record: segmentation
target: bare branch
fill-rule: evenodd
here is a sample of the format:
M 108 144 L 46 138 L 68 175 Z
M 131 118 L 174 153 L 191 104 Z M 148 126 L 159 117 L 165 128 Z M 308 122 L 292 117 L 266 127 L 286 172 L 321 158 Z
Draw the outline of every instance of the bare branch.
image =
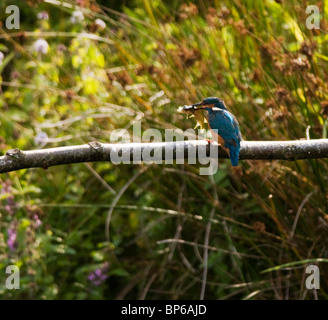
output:
M 6 155 L 0 157 L 0 173 L 4 173 L 29 168 L 47 168 L 53 166 L 67 164 L 87 162 L 105 161 L 116 162 L 118 158 L 125 162 L 140 163 L 143 161 L 154 161 L 158 163 L 169 160 L 190 159 L 192 154 L 199 158 L 199 154 L 205 154 L 209 158 L 211 148 L 218 148 L 216 153 L 218 158 L 228 158 L 227 154 L 219 145 L 211 144 L 204 140 L 193 140 L 191 141 L 184 141 L 157 143 L 138 143 L 116 144 L 104 144 L 97 142 L 91 142 L 85 145 L 62 147 L 27 151 L 22 151 L 18 149 L 12 149 L 7 151 Z M 239 159 L 268 160 L 294 160 L 305 159 L 328 158 L 328 139 L 318 139 L 316 140 L 274 141 L 243 141 L 241 147 L 240 155 Z M 199 152 L 203 149 L 203 153 Z

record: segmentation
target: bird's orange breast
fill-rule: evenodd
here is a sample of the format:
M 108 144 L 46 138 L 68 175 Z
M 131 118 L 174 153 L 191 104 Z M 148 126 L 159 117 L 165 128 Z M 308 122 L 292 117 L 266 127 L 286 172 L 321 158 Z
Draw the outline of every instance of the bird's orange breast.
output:
M 213 140 L 218 142 L 218 144 L 220 144 L 223 149 L 228 153 L 228 154 L 230 158 L 230 152 L 228 148 L 225 148 L 225 144 L 224 140 L 217 132 L 210 128 L 212 133 L 212 137 L 214 138 Z

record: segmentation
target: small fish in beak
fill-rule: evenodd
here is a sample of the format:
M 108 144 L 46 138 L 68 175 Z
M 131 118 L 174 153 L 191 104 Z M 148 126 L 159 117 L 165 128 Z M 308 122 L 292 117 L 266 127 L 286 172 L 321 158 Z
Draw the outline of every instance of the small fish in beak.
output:
M 195 128 L 199 125 L 201 129 L 205 129 L 204 122 L 205 124 L 206 119 L 203 109 L 204 108 L 197 108 L 198 105 L 202 105 L 202 103 L 198 103 L 200 104 L 186 105 L 182 106 L 184 107 L 179 107 L 176 112 L 188 114 L 186 115 L 195 117 L 197 121 L 197 124 Z

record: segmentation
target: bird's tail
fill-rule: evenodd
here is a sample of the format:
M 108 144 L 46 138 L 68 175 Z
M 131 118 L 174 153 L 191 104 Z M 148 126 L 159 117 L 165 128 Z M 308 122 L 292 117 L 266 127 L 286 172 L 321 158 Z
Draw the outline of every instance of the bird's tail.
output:
M 231 146 L 230 144 L 229 149 L 229 153 L 232 166 L 238 166 L 238 162 L 239 156 L 240 147 Z

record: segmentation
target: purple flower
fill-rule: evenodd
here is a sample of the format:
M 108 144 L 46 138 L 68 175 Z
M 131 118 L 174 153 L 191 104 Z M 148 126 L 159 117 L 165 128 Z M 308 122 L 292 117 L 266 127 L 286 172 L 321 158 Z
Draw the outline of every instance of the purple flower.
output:
M 13 251 L 16 249 L 16 245 L 17 231 L 13 228 L 12 227 L 8 229 L 8 237 L 7 244 L 10 250 Z
M 22 75 L 20 73 L 16 71 L 12 71 L 10 77 L 11 75 L 11 78 L 12 80 L 19 79 L 19 77 Z
M 42 226 L 42 222 L 39 218 L 37 214 L 36 213 L 33 217 L 35 221 L 35 225 L 37 229 L 41 224 Z
M 73 12 L 71 18 L 70 17 L 71 22 L 75 24 L 76 23 L 82 22 L 84 20 L 84 16 L 82 11 L 78 10 L 77 10 Z
M 35 41 L 33 47 L 35 52 L 45 54 L 49 51 L 49 45 L 47 41 L 43 39 L 37 39 L 39 40 Z
M 67 48 L 66 47 L 64 44 L 60 44 L 57 46 L 57 50 L 60 52 L 62 52 L 66 51 Z
M 4 58 L 4 54 L 0 51 L 0 66 L 2 63 Z
M 12 193 L 12 189 L 11 187 L 12 183 L 10 180 L 6 180 L 8 181 L 2 182 L 1 186 L 2 188 L 0 194 L 8 194 L 6 197 L 7 204 L 5 205 L 5 209 L 9 214 L 13 215 L 15 212 L 16 203 L 15 203 L 13 194 Z
M 108 263 L 105 263 L 103 267 L 102 268 L 98 268 L 92 272 L 88 275 L 88 280 L 95 286 L 100 286 L 108 277 L 107 273 L 108 271 Z
M 40 20 L 48 20 L 49 18 L 49 16 L 47 12 L 46 11 L 42 11 L 37 14 L 37 18 Z
M 49 139 L 48 140 L 48 135 L 44 132 L 43 131 L 39 132 L 35 137 L 34 140 L 35 144 L 39 145 L 43 145 L 47 144 Z
M 98 18 L 98 19 L 95 20 L 95 24 L 96 24 L 99 30 L 102 30 L 106 28 L 106 23 L 102 20 Z

